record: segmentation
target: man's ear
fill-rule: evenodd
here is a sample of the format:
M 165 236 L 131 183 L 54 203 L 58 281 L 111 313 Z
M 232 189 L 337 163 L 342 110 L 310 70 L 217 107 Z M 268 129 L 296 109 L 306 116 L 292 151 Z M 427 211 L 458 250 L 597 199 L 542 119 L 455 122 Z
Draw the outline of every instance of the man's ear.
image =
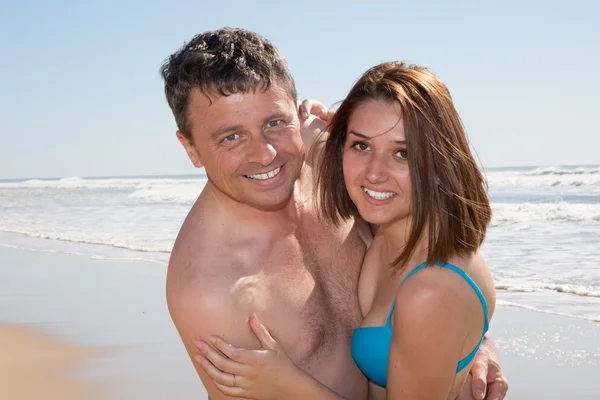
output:
M 181 131 L 176 131 L 176 135 L 179 141 L 184 148 L 187 154 L 193 165 L 197 168 L 202 168 L 203 164 L 199 153 L 190 141 Z

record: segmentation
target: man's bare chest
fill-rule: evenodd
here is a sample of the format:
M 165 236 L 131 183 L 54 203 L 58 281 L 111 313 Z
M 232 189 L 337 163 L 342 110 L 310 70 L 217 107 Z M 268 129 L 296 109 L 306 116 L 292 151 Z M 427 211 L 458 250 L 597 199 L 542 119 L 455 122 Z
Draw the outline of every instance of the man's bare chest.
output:
M 269 257 L 260 257 L 263 261 L 263 268 L 251 276 L 239 278 L 232 288 L 234 295 L 242 305 L 251 305 L 249 311 L 257 313 L 273 335 L 280 343 L 293 360 L 301 363 L 303 359 L 312 358 L 318 352 L 325 351 L 335 345 L 340 338 L 348 337 L 361 320 L 357 295 L 358 275 L 364 251 L 359 240 L 355 242 L 347 238 L 342 242 L 334 240 L 325 241 L 299 239 L 282 241 L 269 249 Z

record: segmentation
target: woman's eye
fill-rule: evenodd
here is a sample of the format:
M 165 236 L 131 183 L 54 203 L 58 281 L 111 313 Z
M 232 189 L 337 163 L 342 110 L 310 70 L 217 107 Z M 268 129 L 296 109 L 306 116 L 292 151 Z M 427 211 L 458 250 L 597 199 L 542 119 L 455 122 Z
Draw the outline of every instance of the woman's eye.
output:
M 353 146 L 356 150 L 363 151 L 369 150 L 368 149 L 369 147 L 366 143 L 362 142 L 358 142 L 353 145 Z
M 408 153 L 407 155 L 407 150 L 400 150 L 396 152 L 396 156 L 402 159 L 407 159 Z

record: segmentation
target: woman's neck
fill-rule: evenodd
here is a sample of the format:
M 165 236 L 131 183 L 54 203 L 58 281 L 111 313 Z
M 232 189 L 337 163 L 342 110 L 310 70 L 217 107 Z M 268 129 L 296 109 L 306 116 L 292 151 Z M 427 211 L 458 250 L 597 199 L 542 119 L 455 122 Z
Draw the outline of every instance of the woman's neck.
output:
M 412 221 L 410 217 L 388 224 L 380 226 L 375 237 L 379 237 L 383 243 L 382 250 L 383 254 L 383 258 L 387 260 L 391 263 L 402 253 L 410 237 L 412 225 Z M 416 244 L 407 261 L 410 265 L 412 261 L 419 262 L 427 258 L 428 244 L 428 230 L 426 226 L 422 231 Z

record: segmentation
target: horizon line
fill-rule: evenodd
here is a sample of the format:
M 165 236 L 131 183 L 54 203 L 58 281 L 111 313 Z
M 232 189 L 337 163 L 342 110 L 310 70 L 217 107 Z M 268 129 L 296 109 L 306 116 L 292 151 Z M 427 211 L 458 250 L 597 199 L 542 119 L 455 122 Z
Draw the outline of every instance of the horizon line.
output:
M 16 178 L 8 178 L 0 177 L 0 182 L 28 181 L 29 180 L 58 180 L 71 178 L 90 179 L 129 179 L 155 177 L 194 177 L 206 174 L 203 172 L 196 173 L 175 173 L 153 174 L 152 173 L 139 175 L 93 175 L 81 176 L 75 175 L 59 177 L 38 177 Z M 496 166 L 482 167 L 483 171 L 494 169 L 510 169 L 533 168 L 563 168 L 586 167 L 600 167 L 600 164 L 562 164 L 558 165 L 530 165 Z M 200 170 L 205 171 L 202 167 Z

